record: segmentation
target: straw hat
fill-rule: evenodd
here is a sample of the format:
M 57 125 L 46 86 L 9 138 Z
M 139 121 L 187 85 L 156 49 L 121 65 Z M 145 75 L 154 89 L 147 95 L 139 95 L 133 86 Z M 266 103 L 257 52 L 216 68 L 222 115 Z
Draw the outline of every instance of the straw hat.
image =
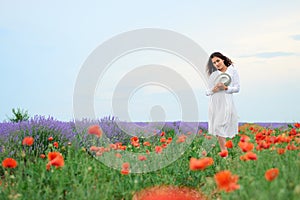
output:
M 231 82 L 231 78 L 229 74 L 225 73 L 220 73 L 216 78 L 215 84 L 216 83 L 224 83 L 225 86 L 228 86 Z

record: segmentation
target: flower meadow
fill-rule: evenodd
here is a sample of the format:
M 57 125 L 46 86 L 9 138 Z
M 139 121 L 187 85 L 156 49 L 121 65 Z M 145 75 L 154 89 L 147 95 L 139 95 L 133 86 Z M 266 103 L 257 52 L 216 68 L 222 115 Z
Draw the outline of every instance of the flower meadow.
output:
M 163 126 L 152 123 L 141 122 L 137 123 L 118 122 L 115 117 L 108 117 L 95 121 L 86 120 L 71 122 L 62 122 L 50 117 L 36 116 L 26 121 L 14 123 L 10 122 L 0 122 L 0 159 L 1 163 L 0 174 L 0 199 L 102 199 L 163 200 L 229 199 L 300 199 L 300 123 L 287 124 L 283 123 L 240 123 L 239 132 L 234 138 L 226 140 L 227 151 L 221 151 L 215 137 L 207 134 L 207 123 L 183 122 L 166 122 Z

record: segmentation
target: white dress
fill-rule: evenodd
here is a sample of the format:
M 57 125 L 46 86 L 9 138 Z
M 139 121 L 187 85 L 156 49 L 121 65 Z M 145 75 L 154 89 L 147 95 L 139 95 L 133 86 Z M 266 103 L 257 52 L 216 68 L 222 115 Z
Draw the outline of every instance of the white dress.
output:
M 226 73 L 231 76 L 231 82 L 228 87 L 228 90 L 225 90 L 214 93 L 212 90 L 216 84 L 215 81 L 216 77 L 222 72 L 218 70 L 212 73 L 209 78 L 209 88 L 206 92 L 206 96 L 210 96 L 209 104 L 208 117 L 208 133 L 214 135 L 221 136 L 227 138 L 233 138 L 238 132 L 238 118 L 236 109 L 234 104 L 233 97 L 233 93 L 239 92 L 240 86 L 239 76 L 236 68 L 231 65 L 227 68 Z

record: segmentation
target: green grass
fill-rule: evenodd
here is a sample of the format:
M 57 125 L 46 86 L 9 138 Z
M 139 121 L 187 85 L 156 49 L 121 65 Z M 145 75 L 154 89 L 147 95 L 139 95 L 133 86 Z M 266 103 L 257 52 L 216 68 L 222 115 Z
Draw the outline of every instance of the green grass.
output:
M 218 155 L 219 151 L 218 145 L 211 150 L 207 156 L 214 158 L 214 164 L 203 171 L 191 171 L 189 168 L 189 158 L 194 157 L 199 158 L 201 154 L 199 150 L 202 144 L 206 139 L 202 136 L 198 135 L 182 156 L 168 166 L 156 171 L 146 173 L 122 175 L 119 169 L 113 169 L 106 166 L 95 158 L 84 148 L 79 148 L 74 140 L 71 145 L 61 146 L 57 149 L 49 145 L 45 153 L 55 150 L 61 152 L 65 159 L 65 166 L 59 169 L 52 167 L 50 171 L 46 171 L 47 158 L 42 159 L 34 152 L 30 151 L 30 147 L 24 147 L 20 144 L 6 144 L 5 148 L 8 149 L 15 149 L 14 159 L 18 161 L 18 166 L 14 169 L 6 169 L 2 167 L 0 171 L 1 176 L 0 199 L 87 199 L 132 199 L 133 193 L 144 188 L 157 185 L 169 185 L 186 186 L 191 187 L 203 192 L 210 199 L 248 199 L 261 200 L 270 199 L 274 200 L 279 199 L 300 199 L 300 159 L 299 150 L 289 151 L 282 155 L 277 154 L 277 152 L 269 149 L 261 151 L 254 150 L 258 157 L 257 161 L 241 161 L 239 157 L 243 154 L 237 145 L 239 139 L 238 135 L 234 140 L 234 148 L 229 150 L 229 157 L 225 160 Z M 227 169 L 234 174 L 239 176 L 240 189 L 229 193 L 217 191 L 214 179 L 215 173 Z M 269 182 L 264 179 L 265 170 L 275 167 L 279 169 L 279 175 L 274 181 Z M 0 157 L 1 161 L 10 155 L 8 150 L 5 150 Z M 254 143 L 253 136 L 249 131 L 244 133 L 249 135 Z

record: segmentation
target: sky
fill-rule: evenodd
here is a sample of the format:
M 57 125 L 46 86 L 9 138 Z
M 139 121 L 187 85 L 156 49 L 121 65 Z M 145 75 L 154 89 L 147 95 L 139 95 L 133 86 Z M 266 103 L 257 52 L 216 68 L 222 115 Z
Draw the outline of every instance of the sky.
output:
M 78 78 L 84 65 L 96 49 L 112 38 L 134 30 L 149 28 L 172 31 L 181 34 L 198 44 L 208 54 L 218 50 L 233 60 L 240 76 L 241 88 L 240 92 L 233 95 L 240 122 L 300 122 L 300 81 L 299 77 L 300 71 L 300 1 L 261 1 L 255 0 L 241 1 L 231 0 L 218 2 L 193 0 L 176 2 L 168 0 L 162 1 L 155 0 L 149 1 L 132 0 L 124 1 L 32 1 L 0 0 L 0 79 L 1 83 L 0 114 L 0 122 L 12 116 L 11 108 L 20 108 L 28 111 L 30 116 L 39 115 L 50 116 L 63 121 L 73 120 L 75 115 L 74 100 Z M 111 115 L 119 117 L 118 108 L 127 110 L 131 121 L 151 121 L 159 120 L 174 121 L 188 119 L 182 114 L 194 112 L 191 105 L 198 104 L 198 121 L 207 121 L 208 98 L 205 94 L 206 86 L 191 66 L 181 58 L 172 53 L 149 49 L 139 51 L 135 51 L 113 60 L 98 79 L 93 96 L 94 117 L 100 118 Z M 175 91 L 171 86 L 166 84 L 132 82 L 127 79 L 140 80 L 147 78 L 146 70 L 144 66 L 145 73 L 139 74 L 132 71 L 146 65 L 161 65 L 166 66 L 180 76 Z M 171 73 L 164 73 L 157 70 L 147 77 L 165 77 L 169 81 Z M 188 102 L 183 94 L 189 95 L 191 89 L 196 98 Z M 191 87 L 179 87 L 186 81 Z M 118 101 L 120 97 L 124 98 L 126 90 L 126 101 Z M 88 105 L 83 102 L 83 108 Z

